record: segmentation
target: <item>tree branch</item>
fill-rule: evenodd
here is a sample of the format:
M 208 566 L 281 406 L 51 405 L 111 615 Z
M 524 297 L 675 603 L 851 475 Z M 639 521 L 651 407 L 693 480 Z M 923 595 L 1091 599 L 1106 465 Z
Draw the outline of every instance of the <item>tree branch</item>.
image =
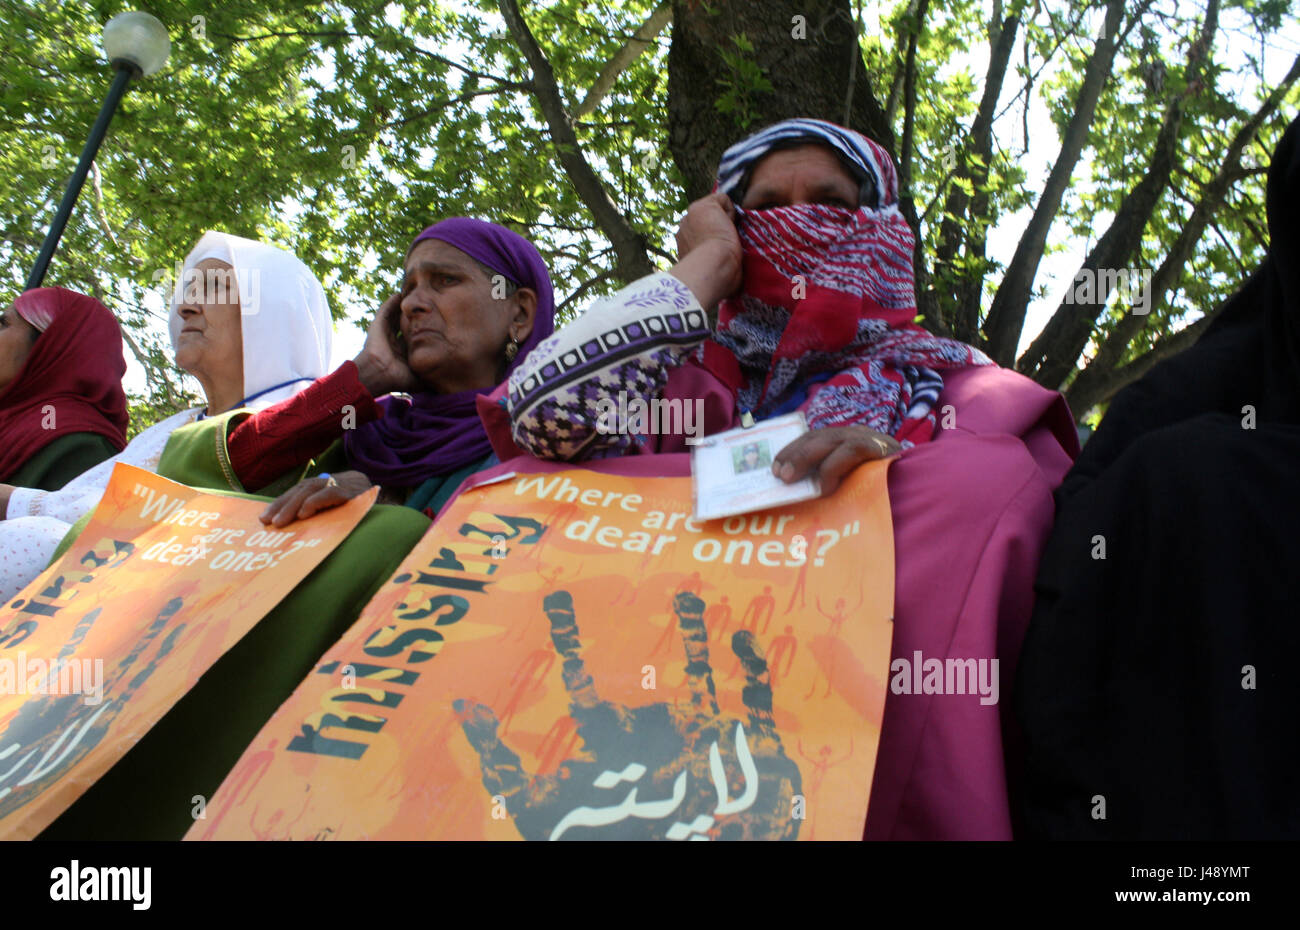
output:
M 1176 162 L 1186 110 L 1191 101 L 1203 88 L 1203 80 L 1218 25 L 1218 0 L 1209 0 L 1196 40 L 1191 44 L 1184 73 L 1184 90 L 1167 104 L 1144 175 L 1124 196 L 1109 227 L 1087 254 L 1078 274 L 1090 274 L 1109 285 L 1111 277 L 1096 274 L 1101 271 L 1128 267 L 1140 246 L 1144 232 L 1170 180 Z M 1090 300 L 1080 301 L 1072 288 L 1018 362 L 1018 370 L 1051 388 L 1061 384 L 1072 372 L 1111 296 L 1107 287 L 1092 288 Z
M 1011 364 L 1022 329 L 1034 280 L 1045 249 L 1048 234 L 1069 184 L 1071 175 L 1083 150 L 1102 90 L 1112 69 L 1117 47 L 1115 39 L 1124 7 L 1124 0 L 1107 0 L 1103 36 L 1099 38 L 1087 62 L 1074 107 L 1073 115 L 1066 129 L 1061 148 L 1035 209 L 995 294 L 984 327 L 989 353 L 1001 364 Z M 1137 15 L 1143 14 L 1153 0 L 1143 0 Z
M 613 272 L 604 270 L 581 284 L 558 304 L 556 308 L 556 314 L 560 313 L 594 287 L 609 280 L 613 277 Z
M 1191 346 L 1197 340 L 1220 310 L 1221 306 L 1213 311 L 1175 333 L 1163 337 L 1147 352 L 1120 368 L 1111 370 L 1084 384 L 1080 384 L 1078 379 L 1065 393 L 1067 401 L 1077 420 L 1082 418 L 1092 408 L 1111 399 L 1118 391 L 1142 377 L 1157 363 Z
M 982 218 L 987 210 L 988 195 L 979 191 L 987 182 L 992 152 L 993 116 L 1016 40 L 1024 3 L 1017 3 L 1003 22 L 992 20 L 989 28 L 991 51 L 982 97 L 962 152 L 957 158 L 954 177 L 970 180 L 975 191 L 974 197 L 968 196 L 960 184 L 948 183 L 935 262 L 936 274 L 951 278 L 953 260 L 965 236 L 964 220 L 968 212 Z M 957 283 L 956 292 L 945 295 L 957 338 L 972 342 L 978 338 L 978 315 L 984 275 L 983 270 L 970 263 L 962 281 Z M 981 230 L 965 242 L 968 255 L 983 260 L 986 246 L 986 236 Z
M 854 19 L 855 39 L 850 49 L 849 70 L 843 117 L 840 124 L 847 126 L 851 123 L 852 107 L 858 71 L 862 61 L 861 42 L 861 14 L 861 0 L 857 0 L 855 10 L 856 14 Z
M 897 61 L 886 102 L 885 114 L 887 124 L 892 127 L 895 121 L 901 97 L 906 66 L 905 57 L 897 54 Z M 904 45 L 904 39 L 903 30 L 915 15 L 919 0 L 909 0 L 908 8 L 901 14 L 899 22 L 899 33 L 895 40 L 896 48 Z
M 499 7 L 506 24 L 533 72 L 533 93 L 547 122 L 558 158 L 579 196 L 615 249 L 617 276 L 626 283 L 651 273 L 654 269 L 647 256 L 644 238 L 630 224 L 609 196 L 599 178 L 583 154 L 569 115 L 565 110 L 552 67 L 523 19 L 516 0 L 499 0 Z
M 213 36 L 235 43 L 260 41 L 270 39 L 294 37 L 317 38 L 363 38 L 374 40 L 378 38 L 375 34 L 353 32 L 346 30 L 280 30 L 249 36 L 241 36 L 229 33 L 211 32 Z M 413 43 L 409 43 L 409 50 L 415 53 L 443 63 L 467 75 L 522 89 L 528 85 L 494 75 L 472 69 L 446 57 L 419 47 Z
M 442 101 L 436 102 L 431 106 L 409 115 L 380 125 L 380 129 L 389 129 L 415 122 L 423 118 L 434 114 L 448 107 L 458 103 L 463 103 L 478 97 L 501 93 L 508 88 L 494 87 L 475 91 L 462 93 Z
M 629 67 L 639 55 L 652 45 L 654 40 L 672 19 L 671 1 L 665 0 L 652 13 L 604 67 L 582 101 L 571 114 L 575 120 L 582 119 L 595 111 L 599 103 L 612 89 L 619 75 Z
M 914 145 L 914 128 L 916 104 L 916 57 L 918 41 L 928 10 L 928 0 L 918 0 L 914 22 L 910 23 L 908 47 L 905 58 L 904 79 L 904 124 L 899 167 L 900 185 L 910 199 L 912 172 L 911 168 Z
M 1204 187 L 1187 221 L 1152 279 L 1149 298 L 1149 310 L 1158 311 L 1166 302 L 1167 296 L 1176 286 L 1210 220 L 1226 201 L 1229 190 L 1243 174 L 1239 164 L 1246 147 L 1254 140 L 1261 125 L 1276 109 L 1292 84 L 1300 77 L 1300 56 L 1296 57 L 1288 74 L 1252 116 L 1238 129 L 1216 174 Z M 1131 342 L 1146 324 L 1147 317 L 1129 312 L 1119 319 L 1088 365 L 1077 375 L 1067 394 L 1073 409 L 1081 414 L 1106 398 L 1105 387 Z M 1254 221 L 1246 215 L 1245 221 L 1252 228 Z M 1266 246 L 1266 238 L 1259 243 Z
M 95 210 L 95 215 L 101 227 L 115 249 L 120 249 L 120 245 L 112 229 L 105 211 L 103 201 L 103 194 L 100 169 L 97 161 L 92 163 L 92 188 L 94 196 Z

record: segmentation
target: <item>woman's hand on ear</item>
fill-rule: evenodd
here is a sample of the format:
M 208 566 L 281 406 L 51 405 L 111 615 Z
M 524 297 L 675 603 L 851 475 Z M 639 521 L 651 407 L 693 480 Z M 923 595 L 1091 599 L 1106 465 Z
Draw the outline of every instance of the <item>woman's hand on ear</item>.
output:
M 735 208 L 729 196 L 721 193 L 713 193 L 692 203 L 683 218 L 676 236 L 679 259 L 669 272 L 690 288 L 703 308 L 709 308 L 739 290 L 742 282 L 742 247 L 735 223 Z
M 421 389 L 420 381 L 409 368 L 401 342 L 398 320 L 400 316 L 400 294 L 395 293 L 385 300 L 369 326 L 363 348 L 353 361 L 358 367 L 361 383 L 374 398 L 397 391 L 415 392 Z
M 772 472 L 787 484 L 811 476 L 819 479 L 822 497 L 832 495 L 852 470 L 865 462 L 883 459 L 902 451 L 902 445 L 892 437 L 864 426 L 831 427 L 807 432 L 783 448 L 773 460 Z
M 297 520 L 305 519 L 324 510 L 339 506 L 369 490 L 374 485 L 367 476 L 358 471 L 347 471 L 329 476 L 318 476 L 305 479 L 272 501 L 259 517 L 264 524 L 283 527 Z

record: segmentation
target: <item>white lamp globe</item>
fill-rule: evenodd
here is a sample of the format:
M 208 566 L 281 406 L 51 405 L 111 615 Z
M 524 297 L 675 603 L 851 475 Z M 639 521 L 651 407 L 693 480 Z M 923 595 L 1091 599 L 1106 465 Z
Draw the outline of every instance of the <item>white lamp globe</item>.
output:
M 162 68 L 169 56 L 170 44 L 166 28 L 156 17 L 144 12 L 134 11 L 119 14 L 110 19 L 103 28 L 103 45 L 108 59 L 114 63 L 124 61 L 139 69 L 143 76 L 152 75 Z

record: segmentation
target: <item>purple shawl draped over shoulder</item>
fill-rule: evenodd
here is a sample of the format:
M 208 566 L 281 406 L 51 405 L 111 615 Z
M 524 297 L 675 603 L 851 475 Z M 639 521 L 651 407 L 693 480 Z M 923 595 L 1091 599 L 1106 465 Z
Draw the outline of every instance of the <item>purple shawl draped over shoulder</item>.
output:
M 450 394 L 423 392 L 407 399 L 391 396 L 378 401 L 383 416 L 348 433 L 344 440 L 349 461 L 380 485 L 414 488 L 432 476 L 449 474 L 487 456 L 492 449 L 475 407 L 477 396 L 491 392 L 492 387 Z M 554 293 L 547 269 L 537 249 L 527 239 L 501 226 L 472 218 L 456 217 L 439 221 L 419 234 L 410 247 L 430 238 L 448 243 L 521 287 L 528 287 L 537 293 L 537 306 L 533 329 L 508 367 L 507 377 L 541 341 L 552 334 L 554 327 Z

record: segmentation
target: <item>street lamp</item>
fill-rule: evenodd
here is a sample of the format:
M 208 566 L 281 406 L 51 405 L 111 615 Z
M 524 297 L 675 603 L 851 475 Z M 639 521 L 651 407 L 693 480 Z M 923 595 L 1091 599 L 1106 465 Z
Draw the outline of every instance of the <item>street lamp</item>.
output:
M 162 68 L 168 57 L 170 45 L 166 29 L 158 19 L 147 13 L 136 11 L 120 14 L 110 19 L 103 29 L 103 44 L 105 52 L 115 71 L 114 78 L 50 228 L 26 285 L 27 289 L 40 287 L 52 257 L 111 120 L 132 77 L 152 75 Z

